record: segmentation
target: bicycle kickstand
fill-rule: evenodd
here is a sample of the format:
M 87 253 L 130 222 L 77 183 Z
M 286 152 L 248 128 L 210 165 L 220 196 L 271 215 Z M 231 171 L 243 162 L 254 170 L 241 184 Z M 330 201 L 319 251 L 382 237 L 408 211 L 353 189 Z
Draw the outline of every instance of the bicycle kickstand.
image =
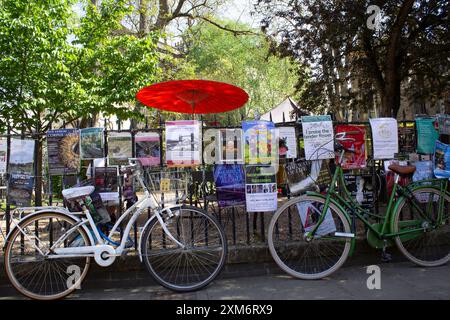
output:
M 388 253 L 386 249 L 387 247 L 387 240 L 384 240 L 384 246 L 383 246 L 381 258 L 382 262 L 390 262 L 392 259 L 392 255 Z

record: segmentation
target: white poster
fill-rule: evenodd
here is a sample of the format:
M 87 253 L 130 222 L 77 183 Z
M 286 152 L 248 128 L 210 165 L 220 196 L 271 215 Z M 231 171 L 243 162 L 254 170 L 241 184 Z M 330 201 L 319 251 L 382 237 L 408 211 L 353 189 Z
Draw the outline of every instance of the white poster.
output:
M 304 116 L 301 118 L 305 152 L 305 159 L 308 160 L 331 159 L 335 157 L 334 148 L 334 137 L 333 124 L 330 116 Z
M 275 174 L 265 173 L 267 167 L 257 166 L 246 166 L 246 208 L 247 212 L 272 212 L 277 210 L 277 187 Z
M 297 145 L 296 132 L 294 127 L 280 127 L 278 128 L 279 132 L 279 145 L 280 157 L 284 156 L 287 158 L 296 158 L 297 156 Z
M 32 174 L 33 172 L 34 151 L 34 147 L 35 141 L 28 139 L 11 139 L 10 156 L 9 171 L 13 173 L 22 174 Z
M 310 202 L 306 201 L 302 201 L 297 203 L 297 207 L 305 232 L 311 232 L 319 220 L 320 216 L 322 213 L 322 208 L 319 209 Z M 315 235 L 322 236 L 327 234 L 336 232 L 336 226 L 330 210 L 328 209 L 324 218 L 324 219 L 316 231 Z
M 7 153 L 7 140 L 5 139 L 0 139 L 0 174 L 2 174 L 6 173 L 6 169 Z
M 201 155 L 200 121 L 190 120 L 182 120 L 180 121 L 170 121 L 166 122 L 166 162 L 169 167 L 186 166 L 192 166 L 199 165 L 201 162 L 200 154 Z
M 398 137 L 398 131 L 397 120 L 393 118 L 378 118 L 374 119 L 370 119 L 370 123 L 372 132 L 373 155 L 374 159 L 391 159 L 395 157 L 395 154 L 399 152 Z

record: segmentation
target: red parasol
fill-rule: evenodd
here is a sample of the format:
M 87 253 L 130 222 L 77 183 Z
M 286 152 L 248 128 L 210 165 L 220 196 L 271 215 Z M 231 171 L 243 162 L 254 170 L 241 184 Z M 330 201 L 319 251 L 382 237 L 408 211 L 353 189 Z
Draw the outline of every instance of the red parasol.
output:
M 181 113 L 197 114 L 220 113 L 230 111 L 242 107 L 248 100 L 248 94 L 243 90 L 235 86 L 225 83 L 213 81 L 201 80 L 179 80 L 159 83 L 143 88 L 137 93 L 136 98 L 142 103 L 147 106 L 163 110 Z

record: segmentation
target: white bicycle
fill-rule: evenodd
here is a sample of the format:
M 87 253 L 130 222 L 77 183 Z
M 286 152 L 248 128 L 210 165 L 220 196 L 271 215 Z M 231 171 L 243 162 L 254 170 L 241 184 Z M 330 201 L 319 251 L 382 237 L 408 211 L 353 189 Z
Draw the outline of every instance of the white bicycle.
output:
M 118 257 L 130 250 L 128 234 L 140 215 L 152 210 L 152 216 L 145 224 L 140 235 L 138 248 L 140 259 L 157 282 L 168 289 L 180 292 L 197 290 L 207 285 L 217 277 L 224 265 L 227 254 L 227 241 L 223 230 L 216 218 L 199 208 L 177 204 L 164 208 L 156 192 L 161 191 L 166 197 L 172 192 L 178 199 L 178 203 L 182 203 L 187 194 L 187 180 L 174 177 L 169 171 L 151 175 L 150 182 L 153 188 L 150 192 L 144 183 L 137 159 L 130 159 L 130 166 L 125 166 L 125 171 L 137 179 L 144 192 L 144 196 L 119 217 L 107 236 L 97 227 L 93 218 L 90 195 L 95 190 L 92 186 L 73 188 L 64 190 L 63 195 L 66 200 L 75 201 L 81 206 L 83 212 L 73 213 L 64 208 L 45 208 L 26 216 L 11 230 L 6 239 L 4 256 L 6 273 L 13 286 L 21 293 L 30 298 L 42 300 L 50 300 L 63 298 L 79 288 L 89 269 L 91 258 L 100 266 L 105 267 L 110 266 Z M 122 236 L 116 241 L 122 221 L 129 217 Z

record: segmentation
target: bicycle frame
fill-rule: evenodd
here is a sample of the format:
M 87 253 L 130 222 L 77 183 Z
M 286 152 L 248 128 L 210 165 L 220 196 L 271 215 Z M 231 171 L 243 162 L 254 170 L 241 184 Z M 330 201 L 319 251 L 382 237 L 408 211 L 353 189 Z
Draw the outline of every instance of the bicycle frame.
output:
M 450 196 L 447 191 L 448 180 L 444 179 L 437 179 L 420 181 L 412 183 L 405 188 L 398 184 L 399 179 L 399 175 L 396 175 L 392 192 L 390 196 L 385 216 L 384 217 L 377 215 L 361 207 L 361 205 L 354 200 L 345 185 L 343 168 L 341 164 L 343 153 L 342 152 L 329 188 L 325 197 L 325 203 L 318 222 L 313 229 L 306 235 L 309 239 L 313 238 L 320 225 L 321 225 L 331 202 L 335 202 L 340 207 L 344 209 L 344 215 L 348 210 L 352 215 L 352 219 L 357 218 L 363 222 L 365 226 L 371 230 L 378 238 L 383 240 L 389 238 L 425 230 L 425 227 L 392 233 L 388 229 L 393 212 L 400 200 L 401 196 L 406 197 L 407 201 L 410 201 L 416 210 L 426 219 L 426 215 L 417 203 L 419 201 L 412 196 L 412 191 L 417 187 L 424 183 L 435 183 L 439 180 L 440 188 L 436 188 L 436 184 L 432 187 L 440 191 L 440 194 L 446 194 Z M 376 217 L 383 220 L 380 232 L 366 217 Z M 444 207 L 444 197 L 440 197 L 439 210 L 439 217 L 438 224 L 442 219 L 442 214 Z M 335 190 L 338 182 L 344 196 L 342 196 Z M 324 196 L 313 192 L 308 192 L 308 194 L 312 194 Z M 397 195 L 400 196 L 396 201 L 395 199 Z

